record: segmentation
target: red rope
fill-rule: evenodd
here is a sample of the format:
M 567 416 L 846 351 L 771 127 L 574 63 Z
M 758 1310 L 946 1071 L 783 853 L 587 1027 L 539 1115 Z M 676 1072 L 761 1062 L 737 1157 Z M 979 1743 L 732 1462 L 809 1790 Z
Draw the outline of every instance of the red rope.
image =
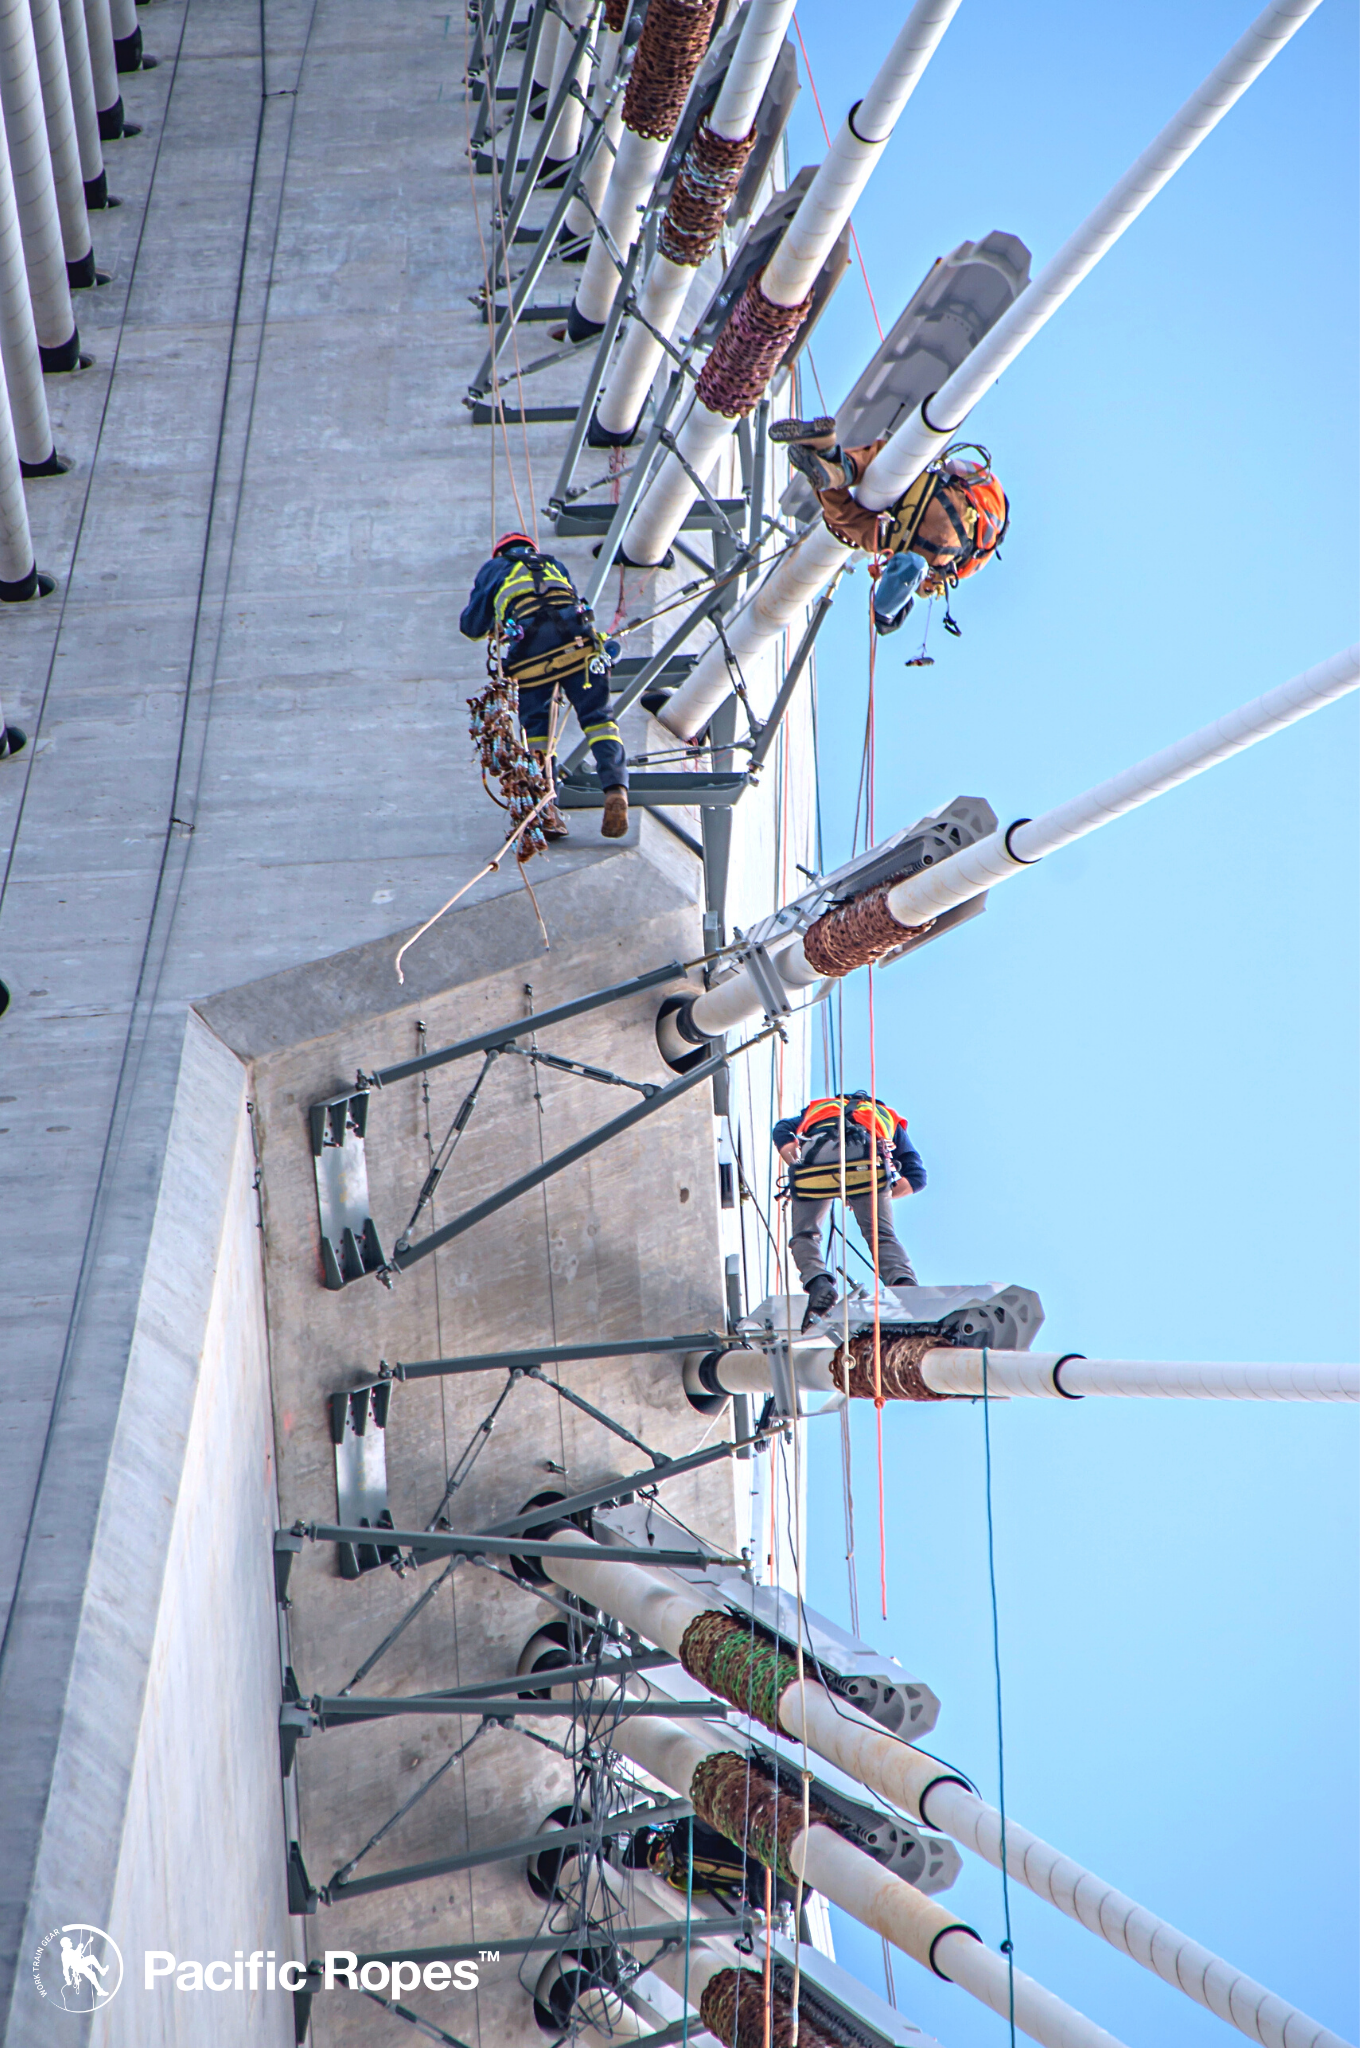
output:
M 807 51 L 795 13 L 792 19 L 818 116 L 826 144 L 830 149 L 830 136 Z M 865 286 L 874 322 L 880 341 L 885 337 L 870 281 L 852 220 L 850 226 L 850 238 Z
M 881 1616 L 888 1619 L 886 1564 L 885 1492 L 883 1431 L 884 1395 L 882 1381 L 881 1285 L 879 1274 L 878 1182 L 876 1173 L 872 1178 L 874 1242 L 873 1247 L 875 1274 L 873 1372 L 877 1462 Z M 868 702 L 866 733 L 867 845 L 875 844 L 875 662 L 877 635 L 874 629 L 872 610 L 873 582 L 869 582 L 869 629 Z M 868 1002 L 870 1097 L 876 1101 L 876 1044 L 872 963 L 868 968 Z

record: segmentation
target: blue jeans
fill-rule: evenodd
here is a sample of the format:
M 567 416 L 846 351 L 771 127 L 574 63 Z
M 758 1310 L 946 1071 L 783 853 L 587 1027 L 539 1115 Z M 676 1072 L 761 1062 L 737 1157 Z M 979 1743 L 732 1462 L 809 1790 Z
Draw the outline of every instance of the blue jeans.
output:
M 874 623 L 880 634 L 895 631 L 903 622 L 915 593 L 928 571 L 929 565 L 922 556 L 910 550 L 904 550 L 890 557 L 874 587 L 873 596 Z

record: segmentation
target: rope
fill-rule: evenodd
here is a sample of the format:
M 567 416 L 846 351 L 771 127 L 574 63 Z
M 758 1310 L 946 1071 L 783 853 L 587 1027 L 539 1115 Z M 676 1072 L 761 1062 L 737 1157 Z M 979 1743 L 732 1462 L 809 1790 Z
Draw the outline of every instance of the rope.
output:
M 990 1430 L 990 1405 L 988 1393 L 988 1349 L 982 1348 L 982 1395 L 988 1564 L 996 1706 L 1002 1891 L 1006 1936 L 1001 1948 L 1007 1959 L 1009 2025 L 1012 2048 L 1016 2038 L 1013 1946 L 1007 1862 L 1004 1745 L 998 1606 L 995 1571 Z
M 682 1667 L 702 1685 L 775 1733 L 780 1732 L 777 1711 L 778 1700 L 798 1675 L 796 1662 L 775 1644 L 744 1632 L 740 1623 L 725 1613 L 707 1612 L 694 1618 L 684 1631 L 679 1652 Z
M 878 1178 L 876 1174 L 871 1183 L 872 1252 L 875 1272 L 873 1338 L 873 1368 L 878 1494 L 881 1618 L 888 1619 L 886 1565 L 886 1521 L 883 1434 L 884 1395 L 882 1373 L 881 1282 L 879 1269 Z M 875 842 L 876 733 L 875 728 L 875 662 L 877 639 L 872 617 L 872 583 L 870 587 L 868 698 L 866 736 L 866 773 L 867 783 L 866 828 L 869 845 Z M 873 972 L 870 964 L 867 991 L 870 1082 L 870 1097 L 876 1102 L 876 1045 Z
M 730 314 L 696 382 L 696 399 L 712 413 L 734 420 L 752 411 L 812 307 L 812 293 L 797 306 L 785 306 L 768 299 L 761 288 L 759 276 L 752 276 Z
M 622 117 L 624 126 L 640 137 L 664 143 L 673 134 L 698 65 L 708 43 L 718 0 L 648 0 L 642 31 L 625 94 Z
M 825 142 L 829 150 L 831 139 L 806 48 L 795 13 L 792 20 Z M 868 274 L 852 220 L 850 224 L 850 237 L 864 283 L 879 341 L 884 340 L 884 333 Z

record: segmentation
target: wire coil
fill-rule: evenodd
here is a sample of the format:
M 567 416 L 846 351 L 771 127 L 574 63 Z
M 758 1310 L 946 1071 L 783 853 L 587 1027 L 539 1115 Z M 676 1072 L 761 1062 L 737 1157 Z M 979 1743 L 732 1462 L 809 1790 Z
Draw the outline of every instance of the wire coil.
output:
M 696 398 L 711 412 L 733 420 L 750 412 L 758 402 L 811 309 L 813 294 L 796 306 L 783 306 L 765 297 L 758 277 L 752 277 L 733 309 L 696 382 Z

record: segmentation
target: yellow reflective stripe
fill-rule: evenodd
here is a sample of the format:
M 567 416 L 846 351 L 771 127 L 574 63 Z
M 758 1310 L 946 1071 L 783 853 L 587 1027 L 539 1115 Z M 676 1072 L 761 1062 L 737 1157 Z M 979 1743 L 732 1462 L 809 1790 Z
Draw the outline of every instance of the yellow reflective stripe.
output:
M 620 738 L 619 729 L 616 723 L 612 720 L 607 720 L 601 723 L 584 725 L 583 730 L 588 738 L 612 738 L 616 740 Z

